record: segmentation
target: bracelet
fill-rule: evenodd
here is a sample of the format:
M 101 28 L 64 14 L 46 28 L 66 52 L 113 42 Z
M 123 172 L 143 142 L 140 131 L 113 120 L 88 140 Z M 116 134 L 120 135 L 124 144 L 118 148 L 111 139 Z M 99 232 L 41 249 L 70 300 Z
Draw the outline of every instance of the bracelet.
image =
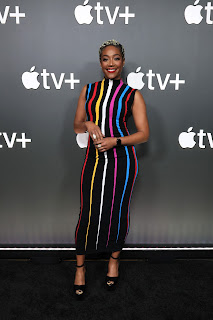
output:
M 116 147 L 118 147 L 122 145 L 121 143 L 121 139 L 119 138 L 117 138 L 116 143 Z

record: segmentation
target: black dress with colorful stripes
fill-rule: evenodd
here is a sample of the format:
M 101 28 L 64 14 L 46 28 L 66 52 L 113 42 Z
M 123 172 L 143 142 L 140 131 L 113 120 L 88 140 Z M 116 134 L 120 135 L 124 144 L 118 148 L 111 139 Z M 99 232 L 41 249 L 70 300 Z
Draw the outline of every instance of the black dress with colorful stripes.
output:
M 78 221 L 75 230 L 75 238 L 76 254 L 85 254 L 89 253 L 121 251 L 129 231 L 130 223 L 130 203 L 134 185 L 138 172 L 138 162 L 134 145 L 128 146 L 123 145 L 101 152 L 94 146 L 92 138 L 89 135 L 85 157 L 81 173 L 80 184 L 80 211 Z M 102 81 L 87 84 L 86 99 L 85 108 L 88 121 L 92 121 L 100 127 L 102 133 L 107 137 L 119 137 L 128 136 L 127 121 L 132 114 L 131 108 L 133 103 L 136 90 L 127 85 L 123 80 L 108 79 L 104 77 Z

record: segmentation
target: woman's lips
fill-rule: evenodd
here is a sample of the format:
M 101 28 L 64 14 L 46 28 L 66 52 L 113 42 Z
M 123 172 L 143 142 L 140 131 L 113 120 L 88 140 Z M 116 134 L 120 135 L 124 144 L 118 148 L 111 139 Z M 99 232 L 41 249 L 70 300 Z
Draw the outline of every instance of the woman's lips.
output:
M 110 73 L 113 73 L 117 70 L 115 69 L 108 69 L 106 70 Z

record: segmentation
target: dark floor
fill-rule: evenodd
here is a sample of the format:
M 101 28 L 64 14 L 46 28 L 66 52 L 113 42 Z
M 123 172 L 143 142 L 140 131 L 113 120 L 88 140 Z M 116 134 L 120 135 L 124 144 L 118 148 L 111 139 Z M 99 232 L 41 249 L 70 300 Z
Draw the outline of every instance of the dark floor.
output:
M 68 320 L 72 319 L 91 320 L 113 319 L 132 320 L 153 320 L 181 320 L 185 319 L 190 320 L 213 320 L 213 260 L 178 260 L 173 263 L 151 263 L 145 260 L 137 261 L 120 260 L 120 281 L 116 291 L 112 293 L 104 290 L 102 286 L 107 270 L 107 260 L 97 261 L 86 260 L 88 295 L 84 302 L 75 301 L 72 291 L 75 271 L 75 261 L 63 261 L 58 264 L 34 264 L 30 261 L 20 260 L 0 260 L 0 320 L 13 320 L 17 319 L 24 320 Z

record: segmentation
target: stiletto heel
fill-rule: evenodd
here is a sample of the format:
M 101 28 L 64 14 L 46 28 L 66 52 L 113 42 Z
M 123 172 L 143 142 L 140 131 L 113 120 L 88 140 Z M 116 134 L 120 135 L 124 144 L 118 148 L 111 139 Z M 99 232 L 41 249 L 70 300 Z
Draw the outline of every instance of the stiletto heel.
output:
M 86 280 L 85 278 L 85 283 L 84 285 L 80 285 L 74 284 L 73 289 L 74 289 L 75 297 L 78 299 L 82 299 L 84 296 L 84 294 L 86 290 Z M 80 266 L 78 266 L 76 263 L 76 267 L 80 267 L 84 267 L 86 273 L 86 268 L 84 263 Z M 85 273 L 85 277 L 86 279 L 86 275 Z
M 106 287 L 109 291 L 113 291 L 115 289 L 117 282 L 118 284 L 119 275 L 116 277 L 111 277 L 106 275 L 105 282 Z M 111 255 L 112 258 L 114 259 L 118 259 L 120 260 L 120 256 L 116 258 Z M 118 262 L 120 263 L 120 261 Z

